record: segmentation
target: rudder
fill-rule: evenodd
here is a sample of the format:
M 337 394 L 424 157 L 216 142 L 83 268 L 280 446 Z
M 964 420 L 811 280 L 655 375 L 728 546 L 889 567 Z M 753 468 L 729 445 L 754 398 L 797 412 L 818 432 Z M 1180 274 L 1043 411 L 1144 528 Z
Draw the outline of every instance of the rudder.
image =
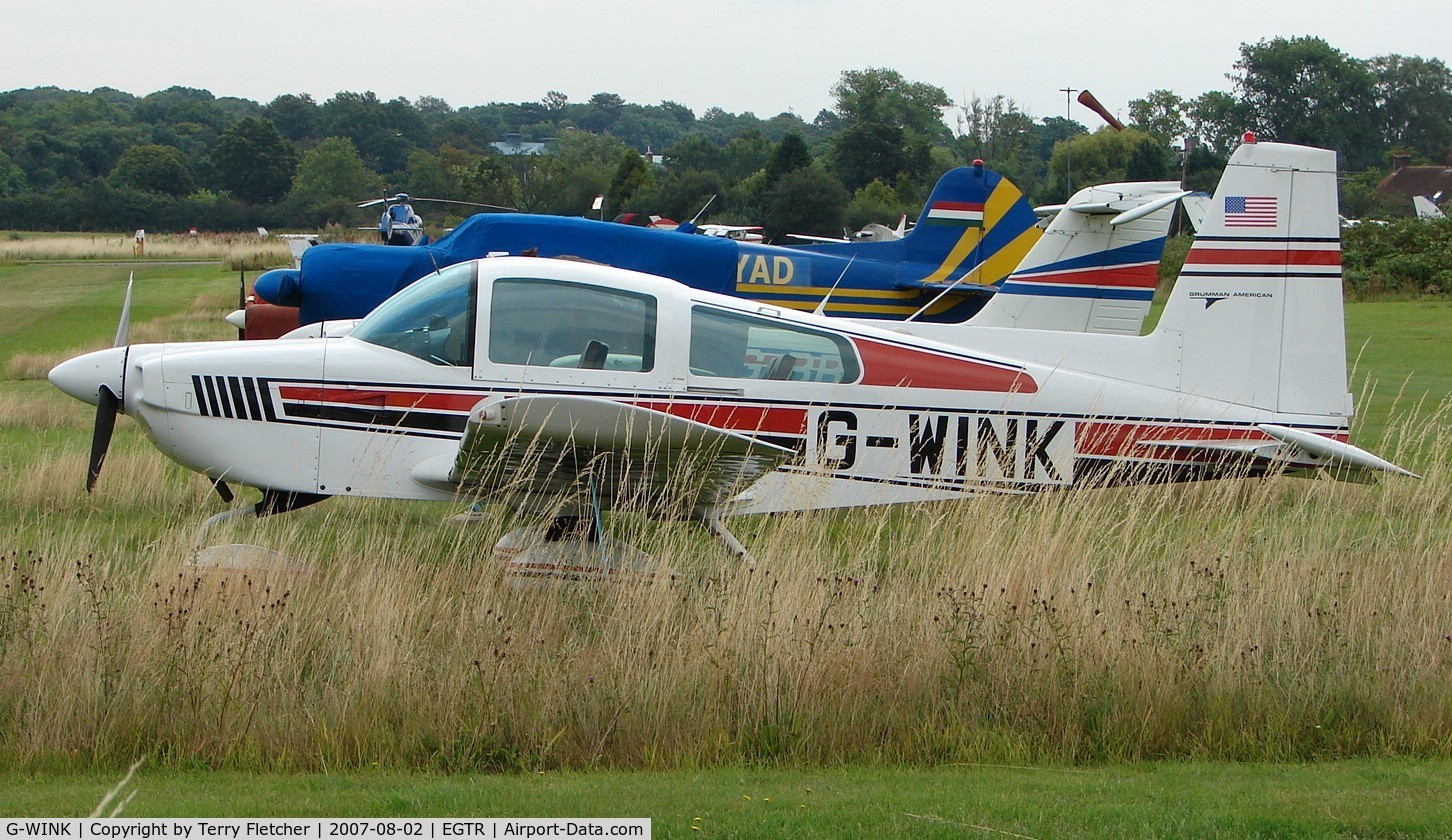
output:
M 1180 391 L 1287 414 L 1349 416 L 1346 370 L 1335 152 L 1287 144 L 1246 142 L 1233 154 L 1215 193 L 1206 218 L 1170 296 L 1158 332 L 1179 339 L 1181 350 Z

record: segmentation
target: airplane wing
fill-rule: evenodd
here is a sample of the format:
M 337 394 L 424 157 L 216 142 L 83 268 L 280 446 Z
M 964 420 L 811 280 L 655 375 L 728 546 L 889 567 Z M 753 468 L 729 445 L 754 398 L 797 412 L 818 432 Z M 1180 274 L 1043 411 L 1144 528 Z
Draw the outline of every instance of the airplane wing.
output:
M 843 237 L 830 237 L 792 233 L 787 233 L 786 238 L 816 243 L 841 243 L 851 241 Z
M 460 447 L 445 480 L 457 490 L 484 490 L 496 501 L 502 495 L 523 508 L 538 510 L 557 510 L 563 499 L 575 498 L 577 504 L 636 510 L 659 516 L 689 517 L 713 510 L 797 453 L 790 449 L 657 410 L 599 398 L 564 395 L 495 396 L 481 402 L 470 415 Z M 443 484 L 438 480 L 416 475 L 424 483 Z

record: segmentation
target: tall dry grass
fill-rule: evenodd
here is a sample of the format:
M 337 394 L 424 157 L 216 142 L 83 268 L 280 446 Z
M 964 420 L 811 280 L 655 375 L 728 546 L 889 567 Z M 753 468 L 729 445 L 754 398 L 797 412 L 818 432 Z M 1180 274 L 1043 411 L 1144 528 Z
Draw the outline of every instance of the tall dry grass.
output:
M 215 260 L 232 266 L 253 269 L 291 264 L 292 258 L 286 241 L 272 237 L 264 238 L 254 233 L 207 233 L 193 237 L 188 235 L 148 233 L 143 253 L 138 254 L 133 234 L 12 234 L 0 239 L 0 261 L 103 260 L 130 260 L 140 258 L 155 260 Z
M 79 489 L 85 453 L 60 449 L 14 456 L 14 487 L 1 487 L 0 760 L 24 766 L 124 765 L 143 752 L 158 763 L 267 768 L 395 766 L 447 768 L 678 767 L 747 763 L 1091 761 L 1174 756 L 1274 760 L 1373 754 L 1452 755 L 1452 443 L 1445 410 L 1432 422 L 1394 428 L 1384 450 L 1425 472 L 1422 482 L 1394 477 L 1373 485 L 1281 478 L 1121 488 L 877 510 L 802 514 L 734 522 L 760 563 L 753 570 L 731 559 L 696 529 L 617 514 L 610 530 L 669 564 L 674 575 L 589 590 L 514 589 L 488 549 L 515 521 L 505 512 L 473 529 L 444 525 L 447 506 L 349 501 L 213 530 L 210 541 L 263 543 L 311 566 L 311 573 L 199 569 L 190 563 L 194 525 L 215 507 L 202 480 L 185 477 L 135 441 L 121 441 L 94 500 Z

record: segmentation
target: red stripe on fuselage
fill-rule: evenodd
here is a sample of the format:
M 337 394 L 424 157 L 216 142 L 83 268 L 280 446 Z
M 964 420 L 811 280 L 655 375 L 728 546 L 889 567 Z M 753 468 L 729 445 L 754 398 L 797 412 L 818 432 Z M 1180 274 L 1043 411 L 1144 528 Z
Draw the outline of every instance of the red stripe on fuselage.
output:
M 1160 441 L 1205 442 L 1245 441 L 1271 442 L 1275 440 L 1258 429 L 1242 427 L 1233 428 L 1171 424 L 1153 424 L 1130 422 L 1087 421 L 1079 423 L 1076 428 L 1076 448 L 1080 456 L 1123 457 L 1143 457 L 1147 448 Z M 1349 436 L 1345 431 L 1323 436 L 1334 441 L 1349 442 Z M 1190 453 L 1169 451 L 1168 456 L 1175 459 L 1187 457 Z
M 892 345 L 854 336 L 852 340 L 858 349 L 864 368 L 861 384 L 900 387 L 1032 394 L 1037 392 L 1037 383 L 1024 371 Z
M 1192 247 L 1186 258 L 1186 264 L 1224 265 L 1229 264 L 1285 266 L 1341 266 L 1341 253 L 1339 249 L 1316 250 L 1306 249 L 1225 249 L 1209 247 Z
M 1035 274 L 1027 273 L 1013 279 L 1016 282 L 1092 286 L 1109 286 L 1143 288 L 1154 288 L 1158 282 L 1157 264 L 1135 266 L 1116 266 L 1058 273 Z

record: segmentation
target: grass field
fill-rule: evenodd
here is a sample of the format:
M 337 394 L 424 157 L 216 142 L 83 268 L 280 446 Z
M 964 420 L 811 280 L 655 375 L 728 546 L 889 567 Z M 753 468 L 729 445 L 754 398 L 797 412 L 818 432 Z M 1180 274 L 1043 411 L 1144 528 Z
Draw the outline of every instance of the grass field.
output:
M 468 530 L 441 524 L 455 507 L 343 501 L 211 535 L 281 549 L 313 572 L 204 573 L 188 563 L 196 523 L 221 507 L 203 480 L 169 464 L 124 419 L 95 497 L 81 490 L 91 413 L 39 379 L 52 362 L 111 340 L 127 268 L 82 264 L 0 268 L 0 707 L 0 762 L 26 813 L 89 810 L 89 789 L 145 753 L 166 813 L 209 813 L 234 779 L 295 792 L 285 808 L 342 807 L 349 813 L 468 813 L 469 790 L 519 816 L 549 802 L 597 802 L 605 814 L 612 798 L 646 801 L 672 820 L 712 803 L 720 834 L 959 836 L 967 824 L 1032 836 L 1144 834 L 1433 834 L 1447 831 L 1447 808 L 1435 806 L 1452 744 L 1452 442 L 1445 396 L 1452 390 L 1452 307 L 1444 301 L 1352 304 L 1347 319 L 1361 408 L 1355 439 L 1427 477 L 1365 486 L 1285 478 L 985 500 L 867 513 L 806 514 L 733 523 L 762 563 L 756 572 L 738 567 L 694 530 L 615 516 L 611 529 L 676 568 L 674 580 L 601 592 L 514 591 L 485 557 L 511 516 Z M 135 338 L 230 336 L 219 317 L 235 303 L 236 274 L 200 266 L 172 266 L 138 275 Z M 749 803 L 798 804 L 792 785 L 817 776 L 840 792 L 819 822 L 790 821 Z M 311 805 L 306 793 L 337 784 L 356 803 Z M 1041 765 L 1090 773 L 950 768 L 943 765 Z M 1144 800 L 1142 811 L 1120 811 L 1128 789 Z M 989 798 L 967 807 L 965 789 Z M 1289 765 L 1222 765 L 1224 759 Z
M 644 773 L 426 774 L 383 771 L 292 775 L 142 770 L 127 791 L 136 793 L 124 816 L 160 816 L 547 816 L 650 817 L 655 837 L 950 838 L 985 836 L 1108 838 L 1135 837 L 1435 837 L 1452 835 L 1452 797 L 1447 797 L 1448 762 L 1381 759 L 1317 764 L 1243 764 L 1158 762 L 1104 767 L 966 767 L 774 770 L 745 768 Z M 86 815 L 114 784 L 116 778 L 94 774 L 33 777 L 0 774 L 0 815 Z
M 98 260 L 130 261 L 143 259 L 153 261 L 215 261 L 224 264 L 245 262 L 270 266 L 291 264 L 291 255 L 286 241 L 278 238 L 262 238 L 254 234 L 205 234 L 195 237 L 185 235 L 152 233 L 147 236 L 144 249 L 138 252 L 133 236 L 128 234 L 64 233 L 0 231 L 0 262 Z

